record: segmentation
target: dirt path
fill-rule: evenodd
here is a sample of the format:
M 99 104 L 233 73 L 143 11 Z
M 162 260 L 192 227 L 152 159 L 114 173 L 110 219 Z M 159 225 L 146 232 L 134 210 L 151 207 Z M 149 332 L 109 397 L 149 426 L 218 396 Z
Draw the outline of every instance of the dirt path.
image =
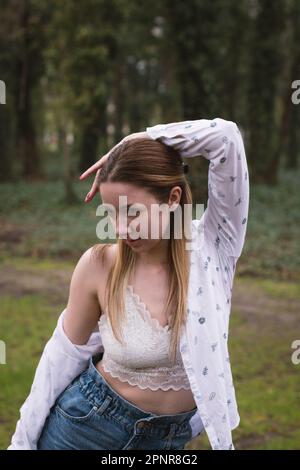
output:
M 289 293 L 286 288 L 283 295 L 280 294 L 280 290 L 276 291 L 276 281 L 274 281 L 274 293 L 268 292 L 264 287 L 264 280 L 259 286 L 259 281 L 252 281 L 251 279 L 237 278 L 234 284 L 232 299 L 232 308 L 239 312 L 240 316 L 257 327 L 259 329 L 262 325 L 266 328 L 271 327 L 275 329 L 298 327 L 297 328 L 300 333 L 300 298 L 298 293 L 296 297 L 292 291 Z
M 17 298 L 30 294 L 38 294 L 46 297 L 49 302 L 55 306 L 63 303 L 67 301 L 70 282 L 72 273 L 72 269 L 63 267 L 59 268 L 41 269 L 37 267 L 17 267 L 10 265 L 4 265 L 0 264 L 0 296 L 8 295 Z
M 18 266 L 7 264 L 0 264 L 0 296 L 9 295 L 18 298 L 28 294 L 38 294 L 46 296 L 50 303 L 56 305 L 67 301 L 70 282 L 73 269 L 71 266 L 67 267 L 62 262 L 61 266 L 57 265 L 40 270 L 39 266 Z M 234 284 L 232 302 L 232 308 L 238 311 L 241 316 L 251 322 L 258 323 L 261 321 L 275 323 L 280 325 L 284 324 L 288 325 L 295 324 L 299 326 L 300 298 L 287 297 L 286 295 L 281 298 L 279 294 L 274 296 L 268 293 L 261 287 L 257 281 L 252 283 L 250 279 L 236 278 Z

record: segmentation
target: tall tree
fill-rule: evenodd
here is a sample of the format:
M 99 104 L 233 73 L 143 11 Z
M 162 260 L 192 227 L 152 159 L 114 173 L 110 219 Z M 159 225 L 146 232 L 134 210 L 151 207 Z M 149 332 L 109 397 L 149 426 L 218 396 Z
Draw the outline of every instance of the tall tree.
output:
M 22 164 L 22 173 L 23 177 L 29 178 L 41 176 L 41 162 L 39 150 L 37 143 L 35 116 L 37 109 L 35 105 L 35 91 L 38 89 L 40 81 L 44 71 L 43 50 L 45 44 L 44 37 L 44 28 L 48 18 L 49 10 L 46 3 L 45 5 L 37 0 L 23 0 L 17 1 L 13 0 L 9 5 L 14 9 L 16 17 L 15 29 L 12 33 L 15 39 L 17 53 L 15 67 L 15 91 L 16 131 L 17 152 L 18 158 Z
M 281 79 L 282 100 L 279 107 L 278 111 L 280 119 L 279 136 L 279 144 L 278 149 L 279 155 L 285 157 L 286 166 L 290 168 L 297 168 L 300 145 L 299 134 L 298 130 L 300 125 L 300 107 L 292 101 L 292 96 L 295 90 L 292 87 L 293 82 L 299 79 L 300 75 L 300 50 L 299 46 L 300 40 L 300 2 L 297 0 L 287 0 L 287 6 L 286 23 L 284 33 L 285 48 L 283 52 L 284 59 L 282 65 L 283 72 Z
M 277 182 L 279 158 L 279 121 L 277 107 L 280 94 L 280 85 L 283 44 L 282 43 L 282 35 L 285 23 L 285 2 L 281 0 L 258 0 L 252 4 L 252 25 L 253 31 L 249 51 L 251 63 L 248 78 L 248 121 L 249 143 L 248 154 L 251 167 L 253 181 L 264 182 L 272 185 Z
M 77 148 L 79 149 L 79 171 L 83 171 L 95 161 L 99 145 L 106 147 L 107 136 L 106 131 L 107 121 L 106 110 L 112 82 L 114 78 L 113 74 L 116 55 L 116 41 L 118 28 L 121 18 L 119 12 L 117 0 L 108 1 L 104 0 L 87 0 L 83 2 L 78 2 L 74 0 L 66 0 L 62 9 L 60 0 L 53 0 L 54 9 L 52 53 L 54 63 L 60 61 L 63 57 L 65 74 L 64 79 L 71 93 L 69 105 L 71 112 L 76 136 L 78 136 Z

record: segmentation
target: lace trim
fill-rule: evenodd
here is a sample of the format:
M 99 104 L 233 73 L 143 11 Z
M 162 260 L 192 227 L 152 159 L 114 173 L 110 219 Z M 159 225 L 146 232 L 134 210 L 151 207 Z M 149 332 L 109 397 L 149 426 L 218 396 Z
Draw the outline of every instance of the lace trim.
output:
M 166 390 L 172 389 L 176 391 L 181 389 L 190 390 L 190 383 L 183 364 L 181 358 L 173 365 L 168 366 L 144 367 L 126 367 L 121 363 L 126 361 L 123 356 L 122 349 L 117 345 L 112 344 L 112 348 L 111 353 L 115 354 L 118 360 L 110 358 L 110 355 L 104 354 L 102 361 L 103 369 L 114 377 L 133 386 L 137 386 L 142 389 L 150 389 L 154 391 L 159 389 Z M 170 335 L 169 325 L 162 326 L 157 319 L 152 317 L 144 302 L 140 299 L 139 295 L 134 292 L 132 285 L 127 285 L 126 290 L 129 295 L 127 299 L 128 303 L 127 307 L 130 312 L 136 310 L 140 313 L 140 318 L 147 326 L 149 323 L 156 333 L 164 335 L 163 338 L 156 338 L 152 346 L 153 351 L 149 353 L 153 358 L 157 353 L 159 357 L 164 357 L 166 344 L 169 340 L 168 336 Z M 104 322 L 103 337 L 104 340 L 110 341 L 111 327 L 108 316 L 105 311 L 98 322 L 100 328 Z M 128 328 L 128 335 L 136 334 L 133 324 L 129 319 Z M 132 356 L 128 359 L 132 363 Z M 147 329 L 143 325 L 143 331 Z M 137 357 L 137 364 L 140 362 Z M 145 342 L 148 338 L 149 337 L 145 337 Z
M 165 333 L 169 334 L 170 332 L 169 328 L 170 326 L 169 324 L 162 326 L 157 319 L 152 316 L 145 303 L 143 302 L 138 294 L 133 291 L 133 286 L 128 284 L 126 287 L 130 293 L 132 298 L 135 302 L 135 305 L 138 309 L 144 321 L 152 326 L 157 333 Z M 98 325 L 102 325 L 102 321 L 107 321 L 108 317 L 107 312 L 103 311 L 98 322 Z
M 152 316 L 145 303 L 143 302 L 138 294 L 134 292 L 132 284 L 131 286 L 129 283 L 126 287 L 130 292 L 133 298 L 136 302 L 138 308 L 142 315 L 144 320 L 149 323 L 154 327 L 156 331 L 169 332 L 170 325 L 168 324 L 164 326 L 161 325 L 157 319 Z
M 104 370 L 112 375 L 112 377 L 117 378 L 122 382 L 126 382 L 133 386 L 137 386 L 142 389 L 150 389 L 154 391 L 161 389 L 164 391 L 171 389 L 177 391 L 181 389 L 190 390 L 191 388 L 188 377 L 180 364 L 171 369 L 167 367 L 162 367 L 140 372 L 134 371 L 123 366 L 121 367 L 106 356 L 103 358 L 101 363 Z M 149 382 L 150 377 L 159 383 L 156 385 Z M 179 382 L 177 386 L 174 382 Z

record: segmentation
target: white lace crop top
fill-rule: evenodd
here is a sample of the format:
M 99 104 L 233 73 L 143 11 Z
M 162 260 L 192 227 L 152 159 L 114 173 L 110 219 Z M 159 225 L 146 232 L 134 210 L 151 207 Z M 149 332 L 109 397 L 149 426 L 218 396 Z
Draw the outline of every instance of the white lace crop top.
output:
M 101 363 L 105 371 L 122 381 L 139 387 L 143 389 L 149 388 L 153 390 L 161 389 L 165 390 L 172 389 L 177 390 L 182 389 L 190 389 L 190 383 L 183 364 L 178 344 L 175 365 L 171 360 L 169 354 L 170 339 L 171 333 L 169 325 L 161 326 L 157 319 L 152 316 L 138 294 L 134 293 L 132 285 L 127 285 L 125 299 L 126 319 L 121 324 L 123 336 L 123 343 L 119 342 L 114 336 L 108 316 L 105 312 L 101 315 L 98 325 L 102 340 L 104 351 Z

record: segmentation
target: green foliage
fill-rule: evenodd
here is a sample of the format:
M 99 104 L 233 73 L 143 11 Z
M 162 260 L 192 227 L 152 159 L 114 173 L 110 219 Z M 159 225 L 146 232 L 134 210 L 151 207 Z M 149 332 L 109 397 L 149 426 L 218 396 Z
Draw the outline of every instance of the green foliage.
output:
M 35 370 L 39 361 L 42 351 L 54 329 L 57 321 L 49 301 L 45 302 L 45 297 L 35 294 L 14 298 L 10 296 L 1 296 L 1 310 L 0 323 L 1 339 L 6 343 L 6 364 L 0 365 L 1 373 L 0 402 L 0 448 L 6 449 L 9 444 L 9 437 L 12 433 L 19 415 L 19 410 L 30 390 Z
M 280 180 L 277 187 L 271 187 L 263 185 L 253 185 L 250 189 L 250 203 L 246 241 L 242 255 L 239 261 L 239 274 L 249 274 L 257 276 L 265 276 L 270 278 L 295 279 L 300 279 L 299 267 L 300 263 L 299 240 L 300 217 L 298 188 L 299 172 L 280 172 Z
M 18 256 L 66 258 L 73 259 L 95 243 L 101 243 L 96 234 L 96 226 L 100 219 L 96 214 L 96 208 L 101 202 L 100 197 L 96 196 L 88 205 L 84 203 L 84 198 L 90 187 L 90 182 L 76 182 L 75 187 L 79 202 L 79 204 L 67 205 L 64 199 L 64 190 L 62 181 L 41 183 L 37 182 L 29 184 L 21 183 L 13 185 L 4 183 L 0 188 L 1 199 L 0 208 L 2 222 L 1 251 L 1 258 L 9 255 Z
M 46 182 L 18 183 L 14 184 L 8 183 L 0 185 L 0 212 L 1 224 L 0 255 L 3 259 L 9 256 L 52 257 L 57 259 L 61 257 L 72 260 L 90 246 L 101 242 L 96 236 L 96 226 L 100 219 L 96 214 L 96 208 L 102 201 L 97 194 L 91 203 L 85 205 L 84 198 L 90 187 L 90 181 L 75 181 L 74 188 L 79 202 L 71 205 L 65 203 L 63 181 Z M 300 218 L 298 188 L 299 173 L 290 171 L 282 171 L 278 186 L 272 187 L 252 184 L 250 191 L 250 206 L 246 239 L 243 252 L 238 262 L 237 268 L 240 275 L 248 275 L 289 280 L 299 278 L 300 255 L 299 250 L 299 234 Z M 191 183 L 196 187 L 196 180 L 194 176 Z M 203 203 L 205 193 L 198 202 Z M 194 204 L 198 201 L 195 196 Z
M 151 8 L 146 0 L 136 3 L 123 0 L 87 0 L 83 2 L 65 0 L 63 6 L 59 0 L 44 3 L 37 0 L 4 0 L 1 9 L 3 27 L 0 32 L 0 78 L 7 82 L 7 104 L 0 113 L 0 144 L 3 162 L 1 180 L 10 180 L 17 173 L 27 177 L 39 175 L 48 150 L 44 136 L 58 136 L 59 151 L 66 167 L 65 178 L 69 182 L 68 168 L 76 163 L 80 171 L 94 163 L 98 151 L 104 152 L 127 132 L 136 132 L 158 122 L 171 122 L 177 120 L 220 117 L 236 121 L 245 133 L 248 158 L 254 180 L 275 184 L 280 163 L 287 159 L 290 166 L 297 167 L 299 158 L 298 132 L 300 117 L 299 107 L 291 103 L 291 84 L 299 75 L 299 51 L 297 47 L 300 28 L 299 1 L 239 0 L 191 0 L 186 4 L 179 1 L 151 1 Z M 64 142 L 71 131 L 74 138 L 72 155 L 68 155 Z

